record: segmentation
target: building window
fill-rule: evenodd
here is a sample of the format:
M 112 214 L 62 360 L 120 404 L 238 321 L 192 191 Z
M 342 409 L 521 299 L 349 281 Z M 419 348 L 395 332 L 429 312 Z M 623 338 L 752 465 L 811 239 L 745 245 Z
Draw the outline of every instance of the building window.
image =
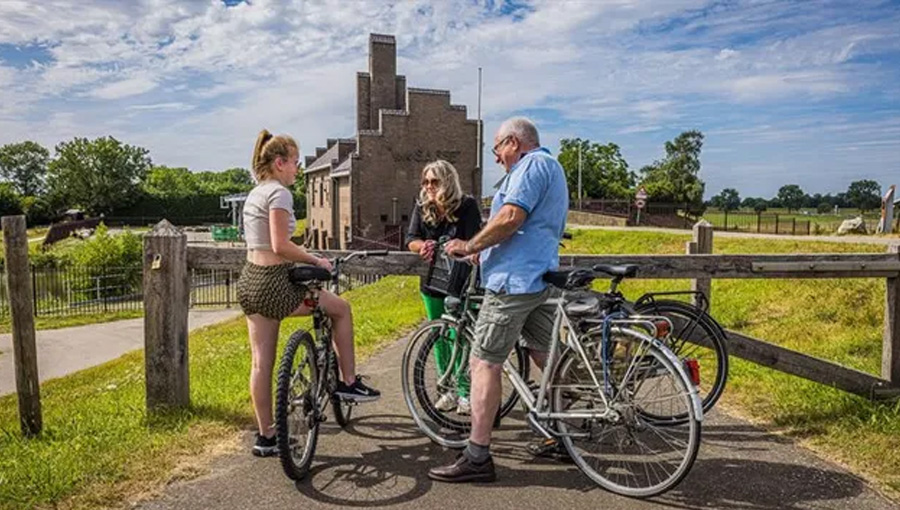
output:
M 401 220 L 404 224 L 405 223 L 408 221 L 408 215 L 404 214 L 401 216 Z
M 308 185 L 307 194 L 310 198 L 310 205 L 314 207 L 315 205 L 315 180 L 311 179 Z
M 319 202 L 321 206 L 325 204 L 324 197 L 324 179 L 321 179 L 319 185 L 320 198 Z
M 382 223 L 386 223 L 388 219 L 388 217 L 386 214 L 382 214 L 381 216 L 380 214 L 380 220 Z

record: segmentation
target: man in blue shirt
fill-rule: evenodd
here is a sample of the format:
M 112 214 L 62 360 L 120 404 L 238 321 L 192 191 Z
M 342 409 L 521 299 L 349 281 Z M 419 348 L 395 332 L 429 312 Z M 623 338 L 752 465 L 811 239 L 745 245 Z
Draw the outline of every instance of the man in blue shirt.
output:
M 449 482 L 488 482 L 496 479 L 489 448 L 492 424 L 500 403 L 502 365 L 521 335 L 537 366 L 544 367 L 553 327 L 554 306 L 546 302 L 552 291 L 542 280 L 543 273 L 558 268 L 558 245 L 564 230 L 568 207 L 568 190 L 563 169 L 547 149 L 541 147 L 537 130 L 532 122 L 524 118 L 512 118 L 502 123 L 494 139 L 493 154 L 506 171 L 493 198 L 491 216 L 486 226 L 470 241 L 454 240 L 445 245 L 445 252 L 459 256 L 479 254 L 486 293 L 475 328 L 471 360 L 471 404 L 472 428 L 469 443 L 463 455 L 453 464 L 429 470 L 429 477 L 435 480 Z

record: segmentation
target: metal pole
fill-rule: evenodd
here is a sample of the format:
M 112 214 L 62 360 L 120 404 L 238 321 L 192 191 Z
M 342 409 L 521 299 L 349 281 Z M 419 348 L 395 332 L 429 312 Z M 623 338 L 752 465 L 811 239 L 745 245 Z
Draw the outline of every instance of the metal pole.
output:
M 579 150 L 578 154 L 579 158 L 578 169 L 578 209 L 582 211 L 582 143 L 579 139 Z
M 477 169 L 483 169 L 483 130 L 481 114 L 482 86 L 482 67 L 478 67 L 478 80 L 477 103 L 477 118 L 478 122 L 477 127 L 477 142 L 478 146 L 477 157 Z

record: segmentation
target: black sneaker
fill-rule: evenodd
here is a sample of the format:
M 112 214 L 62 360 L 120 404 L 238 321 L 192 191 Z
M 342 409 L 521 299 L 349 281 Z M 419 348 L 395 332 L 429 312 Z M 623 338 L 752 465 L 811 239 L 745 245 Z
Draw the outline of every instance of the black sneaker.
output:
M 381 395 L 379 391 L 366 385 L 362 381 L 362 376 L 357 375 L 353 384 L 349 386 L 342 381 L 338 381 L 337 387 L 335 391 L 334 395 L 344 400 L 359 402 L 371 402 L 379 399 Z
M 267 438 L 257 433 L 255 443 L 252 449 L 252 455 L 259 457 L 266 457 L 278 455 L 278 448 L 276 438 L 274 435 L 271 437 Z

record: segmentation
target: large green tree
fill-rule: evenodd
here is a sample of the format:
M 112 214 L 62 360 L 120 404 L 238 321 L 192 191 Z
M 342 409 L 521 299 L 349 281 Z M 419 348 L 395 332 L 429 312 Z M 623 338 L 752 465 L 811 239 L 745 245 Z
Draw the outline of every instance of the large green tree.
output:
M 582 181 L 583 198 L 608 199 L 628 199 L 632 197 L 636 179 L 634 172 L 630 171 L 627 163 L 616 144 L 609 143 L 605 145 L 578 138 L 560 140 L 561 147 L 558 159 L 565 171 L 570 195 L 573 199 L 578 199 L 579 148 L 581 153 Z
M 151 160 L 146 149 L 125 144 L 112 137 L 102 137 L 94 140 L 78 138 L 58 144 L 56 148 L 56 156 L 48 168 L 48 186 L 50 193 L 64 201 L 67 206 L 78 206 L 93 214 L 105 213 L 109 214 L 117 208 L 129 205 L 135 201 L 140 191 L 140 184 L 144 179 L 151 167 Z
M 722 210 L 729 211 L 737 210 L 741 206 L 741 202 L 738 191 L 732 188 L 726 188 L 721 191 L 719 195 L 714 196 L 711 200 L 711 205 Z
M 788 212 L 800 209 L 803 205 L 806 196 L 799 185 L 793 184 L 781 186 L 776 196 L 782 207 L 788 208 Z
M 644 167 L 640 171 L 642 178 L 641 184 L 647 192 L 651 200 L 657 202 L 686 203 L 696 207 L 702 206 L 705 183 L 698 177 L 701 168 L 700 157 L 704 136 L 700 131 L 692 130 L 683 132 L 674 139 L 665 143 L 666 156 L 662 159 Z
M 877 182 L 873 180 L 859 180 L 851 183 L 846 194 L 846 199 L 855 207 L 864 212 L 880 208 L 881 202 L 881 189 Z
M 16 192 L 22 196 L 35 196 L 43 193 L 44 189 L 49 158 L 49 151 L 38 143 L 31 141 L 25 141 L 20 143 L 8 144 L 0 147 L 0 176 L 12 184 Z
M 151 169 L 148 173 L 143 184 L 144 191 L 150 195 L 162 198 L 185 198 L 199 194 L 200 188 L 196 176 L 186 168 L 172 168 L 164 166 L 158 166 Z
M 197 172 L 195 175 L 200 192 L 213 195 L 224 195 L 243 192 L 252 189 L 254 182 L 249 171 L 243 168 L 237 167 L 218 172 L 210 171 Z

